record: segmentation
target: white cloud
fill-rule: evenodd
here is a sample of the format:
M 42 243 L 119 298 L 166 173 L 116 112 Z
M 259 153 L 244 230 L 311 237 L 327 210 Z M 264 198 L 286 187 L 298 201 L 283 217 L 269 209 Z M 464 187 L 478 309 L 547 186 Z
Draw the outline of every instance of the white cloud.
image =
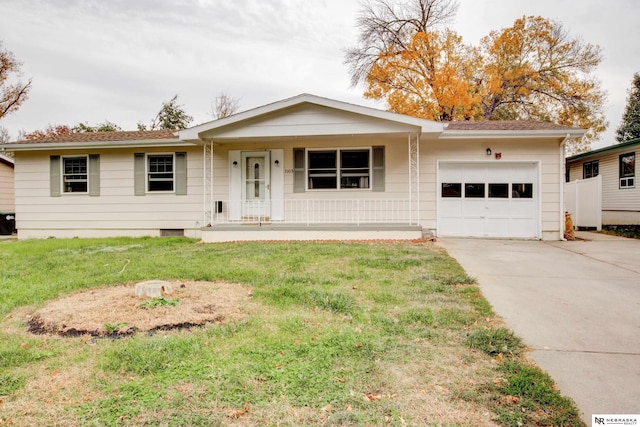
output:
M 355 21 L 359 0 L 237 0 L 233 1 L 207 0 L 0 0 L 0 41 L 22 61 L 25 76 L 34 78 L 29 100 L 14 114 L 1 122 L 15 137 L 20 129 L 29 131 L 60 123 L 73 124 L 84 120 L 94 125 L 107 119 L 133 130 L 137 121 L 148 122 L 159 109 L 162 102 L 168 101 L 175 93 L 196 122 L 208 121 L 211 101 L 221 90 L 241 100 L 241 108 L 247 109 L 305 92 L 366 105 L 383 105 L 361 98 L 361 89 L 350 88 L 348 69 L 343 63 L 343 50 L 357 42 Z M 603 143 L 612 143 L 613 130 L 619 123 L 633 73 L 640 70 L 640 28 L 635 22 L 640 16 L 640 3 L 635 0 L 611 0 L 605 4 L 595 0 L 540 0 L 533 2 L 506 0 L 461 0 L 455 28 L 468 43 L 477 44 L 482 36 L 512 24 L 515 19 L 524 15 L 540 15 L 561 21 L 571 33 L 603 47 L 605 60 L 597 73 L 609 95 L 610 134 Z

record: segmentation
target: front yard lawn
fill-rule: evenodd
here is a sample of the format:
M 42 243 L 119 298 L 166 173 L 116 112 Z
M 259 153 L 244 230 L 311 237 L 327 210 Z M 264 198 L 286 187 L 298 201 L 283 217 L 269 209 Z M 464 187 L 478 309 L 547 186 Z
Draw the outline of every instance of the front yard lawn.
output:
M 549 377 L 527 362 L 520 340 L 503 327 L 474 282 L 451 257 L 431 243 L 237 243 L 204 245 L 185 238 L 58 239 L 0 243 L 0 258 L 4 261 L 0 281 L 0 425 L 165 426 L 281 425 L 402 426 L 584 426 L 572 402 L 559 395 Z M 104 288 L 150 280 L 214 282 L 250 289 L 250 298 L 237 307 L 237 314 L 197 327 L 116 335 L 128 323 L 124 315 L 116 313 L 103 327 L 114 339 L 88 335 L 68 336 L 29 333 L 25 323 L 49 302 L 87 289 L 94 293 Z M 145 313 L 166 313 L 185 306 L 172 295 L 146 303 Z M 212 310 L 226 301 L 213 292 L 204 303 Z

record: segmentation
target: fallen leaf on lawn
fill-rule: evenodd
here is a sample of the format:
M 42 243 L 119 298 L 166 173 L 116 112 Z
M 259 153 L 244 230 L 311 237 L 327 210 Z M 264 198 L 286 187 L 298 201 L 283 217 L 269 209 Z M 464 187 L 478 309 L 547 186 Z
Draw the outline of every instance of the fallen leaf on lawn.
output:
M 323 413 L 324 412 L 331 412 L 331 404 L 329 404 L 322 408 Z
M 507 403 L 518 403 L 520 399 L 518 397 L 510 395 L 508 395 L 504 397 L 504 398 Z
M 336 378 L 335 376 L 334 381 L 340 383 L 345 383 L 346 381 L 344 379 L 337 377 Z
M 262 382 L 267 381 L 267 378 L 265 377 L 259 377 L 258 376 L 257 381 L 261 381 Z
M 243 409 L 241 410 L 235 410 L 230 412 L 229 417 L 235 419 L 237 419 L 244 415 L 247 412 Z
M 501 353 L 495 356 L 495 360 L 499 363 L 502 362 L 503 358 L 502 354 Z
M 58 370 L 54 370 L 56 371 L 53 371 L 51 375 L 55 377 L 55 376 L 59 376 L 61 373 L 62 372 Z
M 347 404 L 346 406 L 346 410 L 347 412 L 352 411 L 352 406 L 351 404 Z
M 374 401 L 381 400 L 383 397 L 383 395 L 374 395 L 370 393 L 365 393 L 365 399 L 368 401 Z

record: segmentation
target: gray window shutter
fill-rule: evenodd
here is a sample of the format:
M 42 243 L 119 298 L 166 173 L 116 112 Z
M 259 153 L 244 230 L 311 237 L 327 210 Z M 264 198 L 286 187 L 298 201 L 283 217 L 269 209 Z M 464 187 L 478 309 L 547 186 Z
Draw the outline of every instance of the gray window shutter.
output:
M 294 162 L 293 175 L 294 182 L 293 185 L 293 193 L 301 193 L 305 192 L 305 179 L 305 152 L 304 148 L 294 148 L 293 151 Z
M 134 194 L 137 196 L 144 196 L 146 192 L 146 176 L 145 153 L 134 153 Z
M 61 168 L 60 163 L 61 161 L 60 156 L 50 156 L 50 197 L 61 197 Z
M 187 152 L 176 152 L 175 155 L 175 195 L 187 195 Z
M 373 151 L 373 184 L 372 191 L 379 192 L 385 192 L 385 177 L 384 146 L 378 146 L 376 147 L 372 147 Z
M 97 154 L 89 154 L 89 196 L 100 196 L 100 156 Z

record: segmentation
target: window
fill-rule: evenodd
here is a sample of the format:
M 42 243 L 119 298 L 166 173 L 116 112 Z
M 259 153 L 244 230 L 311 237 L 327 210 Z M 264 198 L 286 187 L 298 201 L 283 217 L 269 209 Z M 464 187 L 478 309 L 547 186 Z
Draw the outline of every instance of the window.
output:
M 350 149 L 348 150 L 336 150 L 308 151 L 308 189 L 370 189 L 371 149 Z
M 462 195 L 461 187 L 461 183 L 442 183 L 442 197 L 445 198 L 460 198 Z
M 509 199 L 507 198 L 517 199 L 521 198 L 528 199 L 533 199 L 533 183 L 475 183 L 441 183 L 441 198 L 462 198 L 462 189 L 464 185 L 464 198 L 498 198 Z M 488 192 L 485 196 L 485 187 L 488 187 Z
M 597 160 L 593 160 L 595 161 L 587 162 L 583 163 L 583 179 L 586 179 L 598 176 L 599 174 L 599 161 Z
M 88 160 L 86 156 L 82 156 L 80 157 L 63 157 L 63 191 L 66 193 L 88 193 Z
M 635 152 L 623 154 L 619 156 L 619 168 L 620 184 L 620 188 L 631 188 L 635 187 Z
M 490 198 L 509 198 L 509 184 L 505 183 L 489 183 L 488 186 L 489 193 L 488 196 Z
M 333 189 L 337 188 L 337 151 L 315 151 L 308 153 L 308 161 L 309 167 L 308 171 L 309 181 L 309 189 Z
M 512 198 L 526 198 L 530 199 L 533 198 L 533 183 L 524 183 L 520 184 L 512 183 L 511 186 L 512 189 L 511 194 Z
M 147 170 L 147 190 L 150 192 L 170 192 L 174 190 L 174 169 L 173 167 L 174 159 L 172 154 L 163 154 L 161 155 L 148 155 L 147 160 L 148 169 Z
M 466 183 L 465 186 L 465 198 L 485 198 L 485 183 Z

